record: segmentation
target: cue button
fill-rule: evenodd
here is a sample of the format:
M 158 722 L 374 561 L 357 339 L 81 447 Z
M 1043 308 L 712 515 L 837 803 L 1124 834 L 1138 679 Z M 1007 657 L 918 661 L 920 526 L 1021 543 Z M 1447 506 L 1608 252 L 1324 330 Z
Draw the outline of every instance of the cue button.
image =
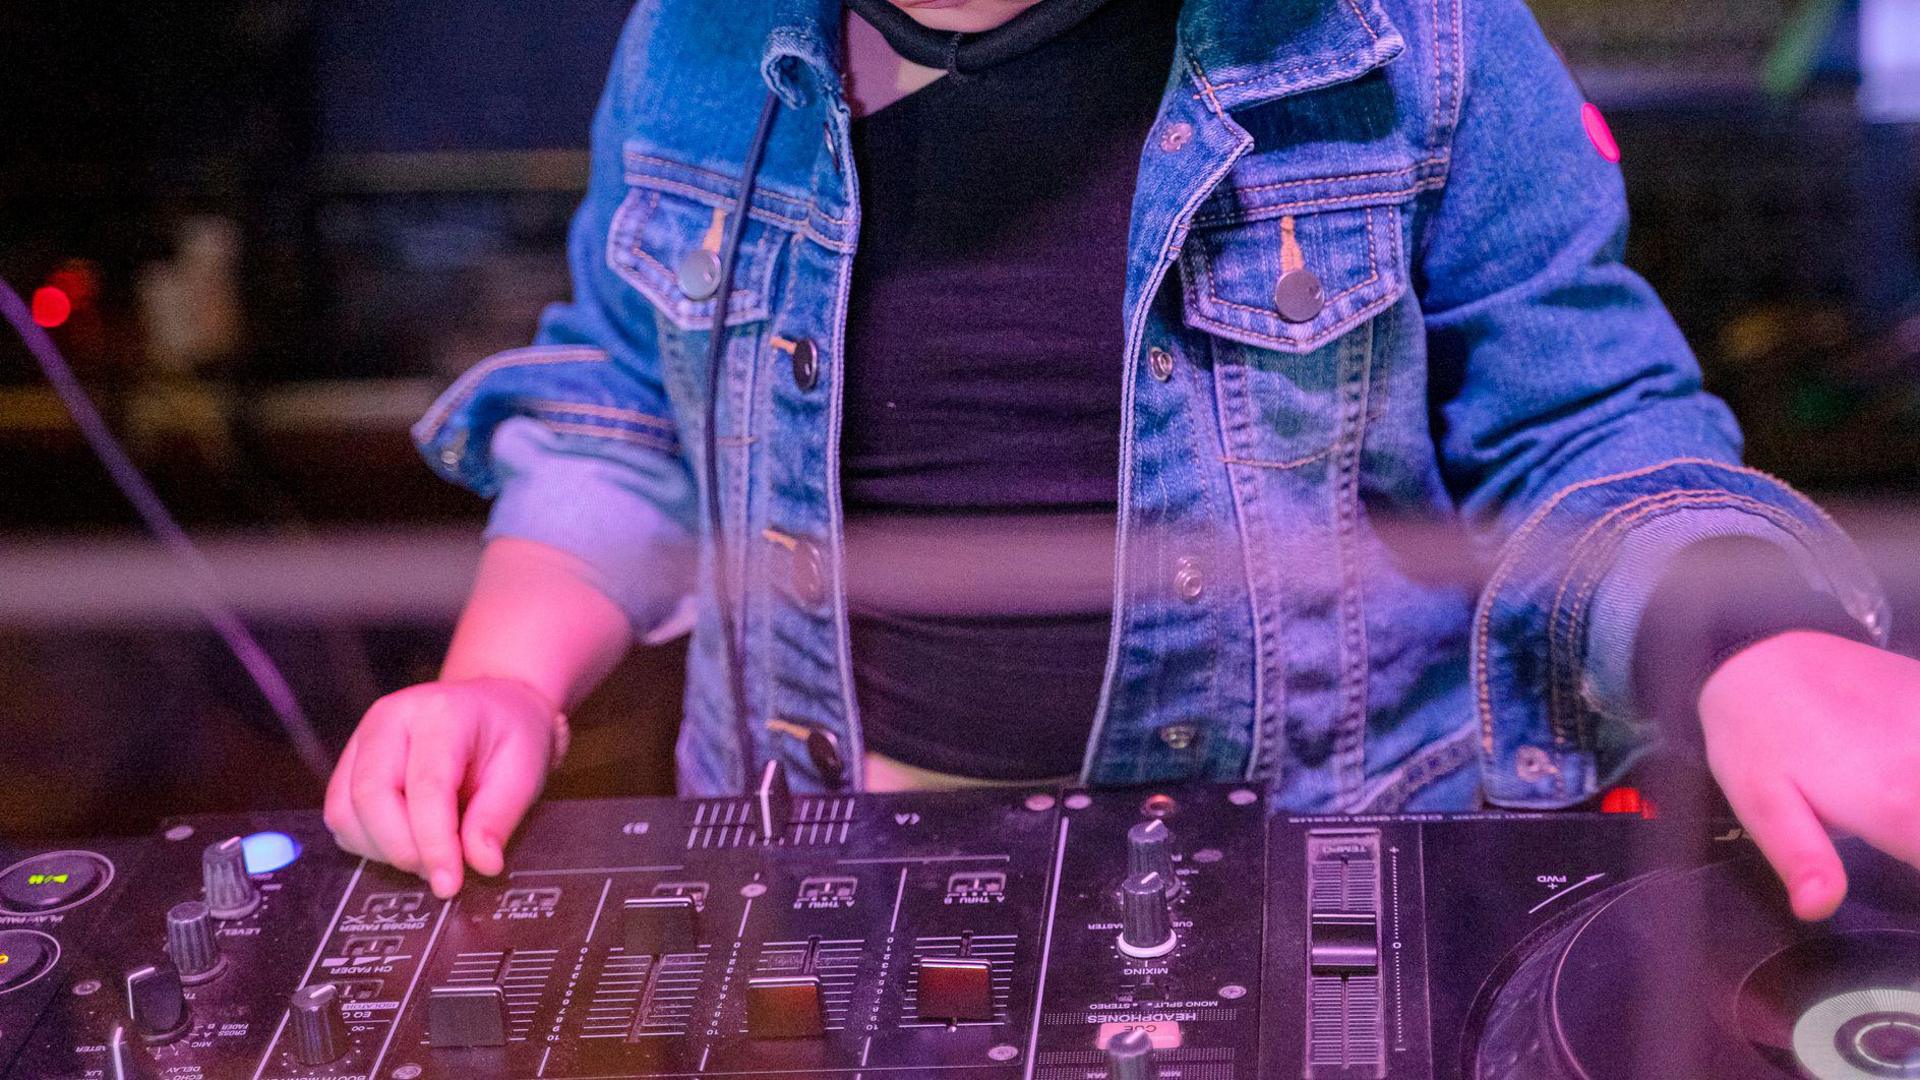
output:
M 102 878 L 101 863 L 95 858 L 81 853 L 58 853 L 27 860 L 9 871 L 0 881 L 0 909 L 25 914 L 43 912 L 67 906 L 87 897 L 96 889 Z

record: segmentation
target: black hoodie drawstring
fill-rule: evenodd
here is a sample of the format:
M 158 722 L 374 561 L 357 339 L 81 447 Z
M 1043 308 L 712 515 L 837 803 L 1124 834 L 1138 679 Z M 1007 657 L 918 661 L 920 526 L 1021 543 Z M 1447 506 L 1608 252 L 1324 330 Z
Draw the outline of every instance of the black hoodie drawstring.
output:
M 782 100 L 777 92 L 769 91 L 745 160 L 741 185 L 722 238 L 715 305 L 707 352 L 707 394 L 703 440 L 706 471 L 705 516 L 712 549 L 714 587 L 720 625 L 721 663 L 725 666 L 746 785 L 752 785 L 761 769 L 754 750 L 753 732 L 745 699 L 744 674 L 735 634 L 721 506 L 717 432 L 718 402 L 727 341 L 726 321 L 737 252 L 750 213 L 757 174 Z

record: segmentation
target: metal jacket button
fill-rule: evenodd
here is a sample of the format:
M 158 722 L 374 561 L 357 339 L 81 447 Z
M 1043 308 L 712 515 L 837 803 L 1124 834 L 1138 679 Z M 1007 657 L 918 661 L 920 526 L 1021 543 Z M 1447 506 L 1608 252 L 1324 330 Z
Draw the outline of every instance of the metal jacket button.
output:
M 826 579 L 824 562 L 818 546 L 807 540 L 798 540 L 792 551 L 792 565 L 790 575 L 790 583 L 796 597 L 806 606 L 817 606 L 826 598 Z
M 1321 281 L 1312 271 L 1303 268 L 1284 272 L 1276 285 L 1275 294 L 1276 308 L 1282 318 L 1291 323 L 1307 323 L 1317 317 L 1326 305 Z
M 1164 725 L 1159 728 L 1157 733 L 1162 743 L 1174 751 L 1183 751 L 1189 749 L 1197 740 L 1199 731 L 1196 724 L 1183 722 Z
M 1176 561 L 1174 584 L 1177 594 L 1184 600 L 1190 602 L 1197 601 L 1204 593 L 1204 580 L 1197 560 L 1190 557 L 1183 557 Z
M 1193 135 L 1193 125 L 1183 121 L 1176 121 L 1166 125 L 1162 131 L 1159 145 L 1162 150 L 1168 152 L 1176 152 L 1188 145 Z
M 1538 784 L 1559 771 L 1555 764 L 1551 755 L 1544 749 L 1534 746 L 1522 746 L 1516 751 L 1515 768 L 1516 773 L 1521 780 L 1530 784 Z
M 845 787 L 848 779 L 845 755 L 841 752 L 839 739 L 835 733 L 817 724 L 777 718 L 767 721 L 768 731 L 801 741 L 812 764 L 827 786 L 837 790 Z
M 719 260 L 716 254 L 703 248 L 697 248 L 687 253 L 680 262 L 677 269 L 677 281 L 682 292 L 692 300 L 705 300 L 714 296 L 719 286 L 720 270 Z
M 793 380 L 796 386 L 803 392 L 810 391 L 817 385 L 819 372 L 817 351 L 811 340 L 803 338 L 794 343 L 791 356 Z
M 1174 367 L 1174 358 L 1167 350 L 1157 347 L 1152 347 L 1148 353 L 1148 369 L 1151 376 L 1158 381 L 1166 381 L 1171 378 Z

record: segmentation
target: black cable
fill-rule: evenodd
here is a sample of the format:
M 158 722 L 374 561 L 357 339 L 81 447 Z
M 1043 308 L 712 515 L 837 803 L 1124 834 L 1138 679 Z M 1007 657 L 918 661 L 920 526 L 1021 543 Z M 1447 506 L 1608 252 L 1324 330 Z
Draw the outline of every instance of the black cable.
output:
M 879 31 L 899 55 L 914 64 L 962 75 L 982 71 L 1015 58 L 1068 31 L 1103 5 L 1107 0 L 1041 0 L 997 28 L 974 34 L 939 31 L 923 25 L 888 0 L 846 0 L 848 7 Z
M 332 773 L 333 763 L 282 672 L 232 608 L 221 597 L 218 581 L 213 569 L 161 501 L 114 435 L 51 338 L 33 321 L 29 307 L 8 284 L 0 280 L 0 312 L 15 329 L 96 456 L 152 534 L 179 562 L 191 578 L 189 597 L 236 657 L 266 700 L 306 767 L 324 784 Z
M 720 494 L 721 472 L 718 459 L 717 418 L 727 340 L 726 317 L 737 251 L 750 213 L 757 174 L 780 104 L 779 94 L 769 91 L 743 169 L 741 186 L 723 235 L 713 316 L 707 350 L 707 393 L 703 434 L 706 479 L 705 516 L 711 545 L 712 575 L 720 628 L 721 661 L 727 672 L 732 709 L 744 767 L 744 785 L 750 785 L 760 770 L 754 751 L 752 726 L 747 715 L 743 669 L 735 633 Z

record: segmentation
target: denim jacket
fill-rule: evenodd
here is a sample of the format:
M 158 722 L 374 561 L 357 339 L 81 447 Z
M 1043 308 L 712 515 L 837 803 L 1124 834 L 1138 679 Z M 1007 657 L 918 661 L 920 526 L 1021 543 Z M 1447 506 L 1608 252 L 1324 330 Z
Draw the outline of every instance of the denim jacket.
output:
M 1583 131 L 1581 97 L 1521 0 L 1187 0 L 1158 115 L 1140 155 L 1115 374 L 1124 387 L 1113 631 L 1108 673 L 1081 780 L 1101 784 L 1235 777 L 1267 781 L 1278 805 L 1307 812 L 1569 806 L 1616 780 L 1653 739 L 1631 710 L 1630 656 L 1647 595 L 1673 552 L 1704 537 L 1747 533 L 1787 546 L 1817 588 L 1883 637 L 1886 607 L 1852 547 L 1825 514 L 1779 481 L 1739 465 L 1740 435 L 1657 298 L 1621 261 L 1626 217 L 1621 176 Z M 841 352 L 860 210 L 841 73 L 839 0 L 702 0 L 641 0 L 628 23 L 594 127 L 591 183 L 570 235 L 573 298 L 546 311 L 534 346 L 485 359 L 456 383 L 415 429 L 432 466 L 495 501 L 488 534 L 533 539 L 575 554 L 643 636 L 693 629 L 678 776 L 688 795 L 742 790 L 751 761 L 783 760 L 798 791 L 857 788 L 862 737 L 849 666 L 840 497 Z M 718 317 L 726 334 L 716 425 L 722 527 L 745 700 L 738 715 L 722 665 L 703 505 L 707 343 Z M 699 253 L 716 251 L 768 93 L 779 98 L 725 302 L 715 300 Z M 1478 574 L 1433 573 L 1435 523 L 1456 528 Z

